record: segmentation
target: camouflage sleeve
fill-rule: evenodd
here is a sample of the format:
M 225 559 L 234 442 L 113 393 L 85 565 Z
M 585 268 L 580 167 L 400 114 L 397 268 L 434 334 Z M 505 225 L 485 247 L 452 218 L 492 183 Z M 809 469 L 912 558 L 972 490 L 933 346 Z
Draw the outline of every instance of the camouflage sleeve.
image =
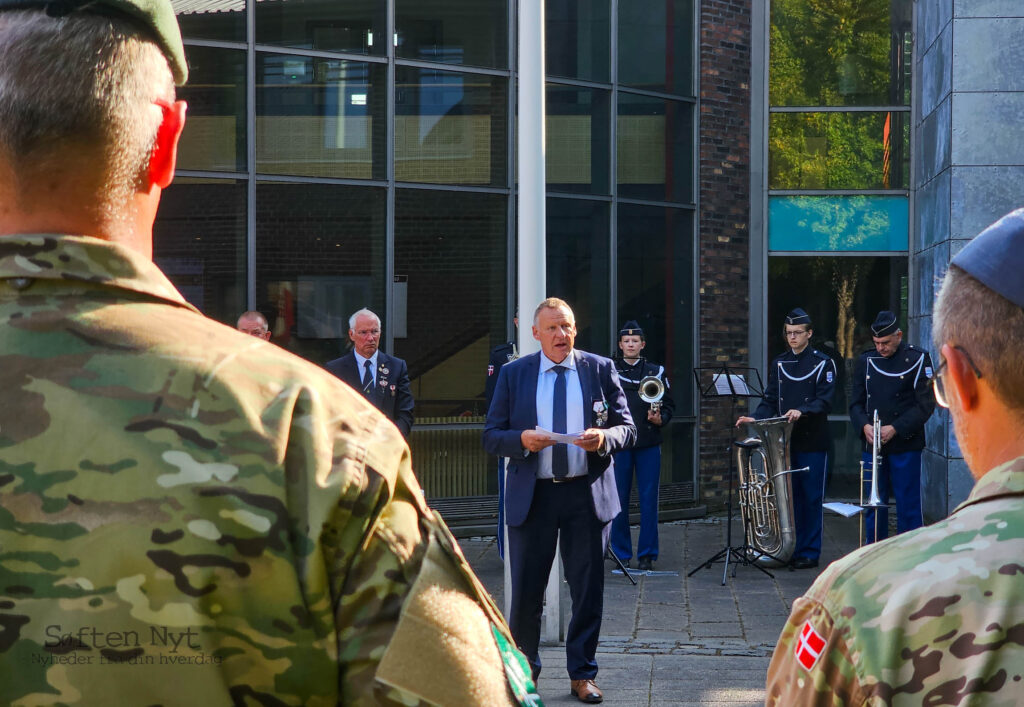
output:
M 364 434 L 351 439 L 343 428 L 337 438 L 331 474 L 338 474 L 341 496 L 325 525 L 320 538 L 337 630 L 339 705 L 510 704 L 513 698 L 494 630 L 511 639 L 503 619 L 477 580 L 442 522 L 427 507 L 412 470 L 409 449 L 396 428 L 374 412 L 356 423 L 364 425 Z
M 820 603 L 802 596 L 795 602 L 775 650 L 767 673 L 766 704 L 772 707 L 843 707 L 864 705 L 866 702 L 846 640 L 844 629 L 836 626 L 831 615 Z

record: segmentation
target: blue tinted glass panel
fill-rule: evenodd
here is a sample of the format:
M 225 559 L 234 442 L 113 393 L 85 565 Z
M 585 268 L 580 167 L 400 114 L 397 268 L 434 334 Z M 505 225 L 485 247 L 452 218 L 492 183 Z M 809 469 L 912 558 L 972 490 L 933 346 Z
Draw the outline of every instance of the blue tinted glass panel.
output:
M 781 196 L 769 198 L 769 249 L 773 251 L 906 251 L 908 247 L 908 199 L 902 196 Z

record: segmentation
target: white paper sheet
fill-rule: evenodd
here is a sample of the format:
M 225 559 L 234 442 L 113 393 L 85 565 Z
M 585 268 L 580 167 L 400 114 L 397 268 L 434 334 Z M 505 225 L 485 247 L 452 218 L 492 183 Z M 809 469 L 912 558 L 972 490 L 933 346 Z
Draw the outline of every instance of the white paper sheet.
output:
M 733 395 L 735 390 L 735 395 L 749 395 L 750 391 L 746 383 L 744 376 L 731 374 L 727 376 L 724 374 L 714 374 L 713 379 L 716 392 L 720 395 Z
M 828 502 L 822 504 L 823 508 L 830 510 L 845 517 L 851 517 L 861 513 L 864 509 L 858 505 L 840 502 Z
M 553 432 L 538 426 L 534 430 L 559 443 L 572 444 L 577 439 L 581 437 L 582 432 L 570 433 L 566 434 Z

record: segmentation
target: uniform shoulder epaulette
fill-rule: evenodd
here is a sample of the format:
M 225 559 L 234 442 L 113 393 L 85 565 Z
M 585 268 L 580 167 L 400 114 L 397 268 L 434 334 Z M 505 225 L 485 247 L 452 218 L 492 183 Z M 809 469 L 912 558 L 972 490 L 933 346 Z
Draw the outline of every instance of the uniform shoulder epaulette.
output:
M 827 354 L 823 352 L 816 349 L 812 349 L 812 354 L 816 356 L 820 359 L 827 361 L 831 360 L 831 357 Z
M 912 344 L 907 344 L 907 349 L 919 353 L 924 354 L 928 353 L 928 351 L 917 346 Z
M 500 353 L 506 350 L 510 350 L 514 347 L 509 343 L 503 343 L 491 349 L 491 353 Z

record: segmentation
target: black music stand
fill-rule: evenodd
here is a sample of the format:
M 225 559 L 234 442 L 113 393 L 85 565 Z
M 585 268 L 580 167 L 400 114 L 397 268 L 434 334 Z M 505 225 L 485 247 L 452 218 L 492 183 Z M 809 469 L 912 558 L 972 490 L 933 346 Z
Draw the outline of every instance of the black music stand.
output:
M 730 397 L 730 427 L 734 423 L 736 416 L 735 410 L 738 398 L 764 397 L 764 388 L 760 373 L 756 368 L 723 365 L 719 367 L 697 367 L 693 369 L 696 383 L 702 399 Z M 763 553 L 749 544 L 749 528 L 744 521 L 744 536 L 742 545 L 734 547 L 731 540 L 733 479 L 735 471 L 733 461 L 733 444 L 727 448 L 729 463 L 727 507 L 727 537 L 725 547 L 690 571 L 687 576 L 692 576 L 702 568 L 710 569 L 714 562 L 724 560 L 723 578 L 721 584 L 725 586 L 730 562 L 734 561 L 733 570 L 734 578 L 737 565 L 753 566 L 770 577 L 775 576 L 750 559 L 751 551 Z M 744 444 L 740 442 L 733 442 L 738 446 Z

